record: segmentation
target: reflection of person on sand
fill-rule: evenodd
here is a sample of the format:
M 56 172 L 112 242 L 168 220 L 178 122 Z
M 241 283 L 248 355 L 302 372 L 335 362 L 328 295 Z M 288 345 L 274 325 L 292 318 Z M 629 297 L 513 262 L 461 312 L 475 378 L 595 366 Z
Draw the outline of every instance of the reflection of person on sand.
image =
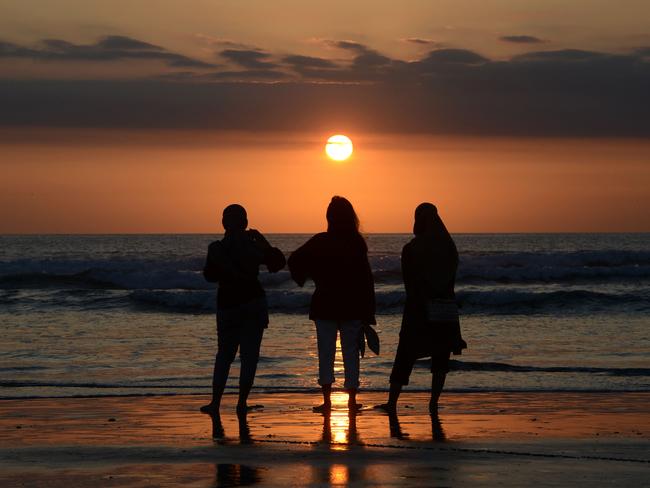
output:
M 261 233 L 255 230 L 246 230 L 248 224 L 246 211 L 242 206 L 234 204 L 224 208 L 222 223 L 226 233 L 223 239 L 210 244 L 204 270 L 206 280 L 219 283 L 217 298 L 217 325 L 218 347 L 214 365 L 212 402 L 200 408 L 203 413 L 213 413 L 218 411 L 229 373 L 230 367 L 239 348 L 241 365 L 237 411 L 247 410 L 247 400 L 254 381 L 264 329 L 268 326 L 268 312 L 264 291 L 258 279 L 259 266 L 264 263 L 270 272 L 277 272 L 285 266 L 285 258 L 281 251 L 271 246 Z
M 335 451 L 345 451 L 363 449 L 363 444 L 359 437 L 356 422 L 357 412 L 349 410 L 345 413 L 338 411 L 323 413 L 323 428 L 320 446 L 325 445 L 328 450 Z M 331 458 L 334 462 L 319 463 L 312 465 L 313 478 L 310 483 L 315 486 L 352 486 L 357 483 L 367 481 L 367 477 L 363 463 L 356 463 L 352 455 L 348 463 L 344 462 L 345 458 L 335 457 Z
M 215 464 L 216 472 L 215 471 L 216 478 L 214 487 L 232 487 L 252 485 L 261 483 L 263 481 L 261 469 L 255 467 L 237 464 Z
M 431 414 L 432 436 L 432 440 L 442 442 L 446 441 L 446 436 L 441 422 L 436 412 Z
M 396 410 L 388 412 L 390 437 L 400 440 L 407 440 L 411 437 L 402 429 Z M 431 414 L 432 438 L 433 441 L 444 442 L 446 438 L 442 424 L 437 414 Z
M 249 444 L 254 443 L 250 433 L 250 428 L 247 419 L 247 411 L 237 411 L 240 444 Z M 212 425 L 212 439 L 222 440 L 225 439 L 225 430 L 221 418 L 220 413 L 217 411 L 209 413 Z
M 388 416 L 389 420 L 390 437 L 395 438 L 401 440 L 405 440 L 409 438 L 409 434 L 404 432 L 401 427 L 396 411 L 391 411 Z
M 347 199 L 335 195 L 329 204 L 326 215 L 328 224 L 327 232 L 315 235 L 308 242 L 292 253 L 288 261 L 292 277 L 302 287 L 309 277 L 315 282 L 315 289 L 311 303 L 309 316 L 316 324 L 319 364 L 319 383 L 322 389 L 324 403 L 313 409 L 318 412 L 331 410 L 331 391 L 334 380 L 334 367 L 337 333 L 341 333 L 341 345 L 345 374 L 345 387 L 349 395 L 348 406 L 353 410 L 361 408 L 356 402 L 356 396 L 359 385 L 359 344 L 364 324 L 375 324 L 375 303 L 374 284 L 367 254 L 368 250 L 366 242 L 359 232 L 359 221 L 352 205 Z
M 403 384 L 407 386 L 416 358 L 431 357 L 432 386 L 429 409 L 432 414 L 437 413 L 439 399 L 449 368 L 450 353 L 458 354 L 467 347 L 461 335 L 454 289 L 458 257 L 456 246 L 433 204 L 424 203 L 416 207 L 414 229 L 415 238 L 405 245 L 402 251 L 402 270 L 406 294 L 406 300 L 398 347 L 390 379 L 390 390 L 388 403 L 376 406 L 389 412 L 395 412 Z
M 339 446 L 338 451 L 342 445 L 346 449 L 352 446 L 357 446 L 362 445 L 358 432 L 356 419 L 357 413 L 354 411 L 349 411 L 345 416 L 339 415 L 333 416 L 331 411 L 323 413 L 323 427 L 321 439 L 321 444 Z

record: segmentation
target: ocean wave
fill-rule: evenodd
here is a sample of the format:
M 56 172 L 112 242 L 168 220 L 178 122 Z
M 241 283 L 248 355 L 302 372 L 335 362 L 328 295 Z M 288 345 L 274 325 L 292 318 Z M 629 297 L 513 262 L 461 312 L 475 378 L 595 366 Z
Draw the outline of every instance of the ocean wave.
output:
M 616 293 L 606 293 L 584 290 L 526 291 L 511 289 L 494 289 L 485 291 L 460 291 L 457 296 L 461 309 L 461 314 L 493 313 L 500 314 L 546 312 L 558 309 L 565 313 L 569 310 L 578 310 L 587 307 L 591 310 L 619 308 L 629 311 L 639 311 L 650 310 L 650 297 L 643 295 Z M 137 305 L 154 307 L 169 311 L 202 313 L 215 312 L 216 306 L 214 291 L 170 290 L 136 290 L 128 296 Z M 306 313 L 311 299 L 311 292 L 306 290 L 267 290 L 267 299 L 271 312 L 294 313 Z M 405 294 L 402 290 L 377 291 L 376 296 L 377 309 L 379 313 L 395 313 L 400 311 L 405 301 Z
M 619 308 L 628 312 L 650 310 L 649 296 L 626 293 L 609 293 L 584 290 L 528 291 L 509 289 L 496 289 L 488 291 L 465 291 L 457 294 L 458 299 L 462 305 L 464 313 L 471 312 L 508 313 L 529 312 L 560 309 L 565 313 L 587 307 L 592 310 Z
M 215 287 L 204 280 L 201 271 L 203 263 L 203 257 L 164 260 L 156 259 L 117 259 L 20 259 L 0 262 L 0 289 L 59 288 L 119 289 L 130 290 L 150 289 L 167 290 L 177 289 L 198 290 L 209 290 Z M 583 251 L 546 253 L 516 252 L 466 253 L 461 255 L 458 277 L 458 284 L 487 283 L 581 282 L 603 282 L 650 279 L 650 252 L 640 251 L 612 251 Z M 370 255 L 371 266 L 377 283 L 397 283 L 401 281 L 400 256 L 395 254 Z M 260 280 L 266 288 L 286 288 L 294 286 L 286 269 L 276 274 L 260 273 Z
M 450 369 L 453 371 L 474 371 L 497 372 L 528 373 L 534 373 L 538 372 L 547 373 L 576 373 L 605 375 L 621 377 L 629 377 L 650 376 L 650 368 L 614 368 L 594 367 L 572 366 L 543 366 L 515 365 L 506 363 L 488 362 L 470 362 L 466 361 L 450 360 Z M 416 364 L 420 366 L 430 367 L 430 360 L 428 361 L 418 361 Z

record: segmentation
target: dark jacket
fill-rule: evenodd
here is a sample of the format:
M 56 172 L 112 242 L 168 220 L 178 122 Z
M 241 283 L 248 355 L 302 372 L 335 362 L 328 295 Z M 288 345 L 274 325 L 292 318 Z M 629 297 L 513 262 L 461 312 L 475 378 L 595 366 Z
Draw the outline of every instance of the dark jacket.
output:
M 424 357 L 447 351 L 459 354 L 467 346 L 461 335 L 459 321 L 440 323 L 429 322 L 427 318 L 427 302 L 431 300 L 455 300 L 454 286 L 458 264 L 458 254 L 453 241 L 429 234 L 420 234 L 403 247 L 401 260 L 403 277 L 406 293 L 406 300 L 400 335 L 400 341 L 413 350 L 416 357 Z
M 427 233 L 415 237 L 403 247 L 401 260 L 403 279 L 408 300 L 422 301 L 428 299 L 456 299 L 454 290 L 456 273 L 458 263 L 458 254 L 454 243 L 442 242 Z
M 288 263 L 291 275 L 298 285 L 303 286 L 307 279 L 312 279 L 315 284 L 315 289 L 311 302 L 309 318 L 313 320 L 360 320 L 368 324 L 375 324 L 375 301 L 374 282 L 367 255 L 367 246 L 362 236 L 358 234 L 343 234 L 324 232 L 314 236 L 302 246 L 291 254 Z
M 249 231 L 242 231 L 233 233 L 227 233 L 222 240 L 213 242 L 209 246 L 203 273 L 206 280 L 210 282 L 220 283 L 217 295 L 217 309 L 224 309 L 232 308 L 264 296 L 264 291 L 258 279 L 260 265 L 265 264 L 270 272 L 277 272 L 286 265 L 285 257 L 280 250 L 271 246 L 260 234 L 256 234 Z

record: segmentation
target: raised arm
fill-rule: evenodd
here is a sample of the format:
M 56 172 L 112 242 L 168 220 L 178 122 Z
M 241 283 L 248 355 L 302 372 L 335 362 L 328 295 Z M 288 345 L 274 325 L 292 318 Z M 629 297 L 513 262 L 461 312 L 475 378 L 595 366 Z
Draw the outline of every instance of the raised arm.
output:
M 259 231 L 252 229 L 248 231 L 255 244 L 263 253 L 262 260 L 262 264 L 265 264 L 269 272 L 274 273 L 279 271 L 285 267 L 286 263 L 286 258 L 280 249 L 273 247 L 263 235 Z

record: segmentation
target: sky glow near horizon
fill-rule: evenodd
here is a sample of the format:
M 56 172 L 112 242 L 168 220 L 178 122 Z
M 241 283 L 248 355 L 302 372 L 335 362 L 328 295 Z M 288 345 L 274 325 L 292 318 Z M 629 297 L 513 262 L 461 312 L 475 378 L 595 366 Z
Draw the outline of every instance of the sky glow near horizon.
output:
M 0 205 L 0 233 L 97 232 L 219 232 L 218 216 L 223 206 L 236 200 L 248 206 L 252 222 L 266 232 L 313 232 L 324 228 L 324 209 L 333 194 L 347 196 L 357 208 L 366 232 L 409 232 L 414 207 L 422 201 L 433 201 L 454 232 L 650 231 L 650 115 L 650 2 L 633 0 L 615 3 L 598 0 L 405 1 L 303 2 L 285 0 L 236 2 L 199 0 L 147 2 L 63 0 L 59 2 L 6 0 L 0 4 Z M 338 132 L 352 137 L 355 155 L 343 164 L 333 164 L 322 152 L 327 137 Z

